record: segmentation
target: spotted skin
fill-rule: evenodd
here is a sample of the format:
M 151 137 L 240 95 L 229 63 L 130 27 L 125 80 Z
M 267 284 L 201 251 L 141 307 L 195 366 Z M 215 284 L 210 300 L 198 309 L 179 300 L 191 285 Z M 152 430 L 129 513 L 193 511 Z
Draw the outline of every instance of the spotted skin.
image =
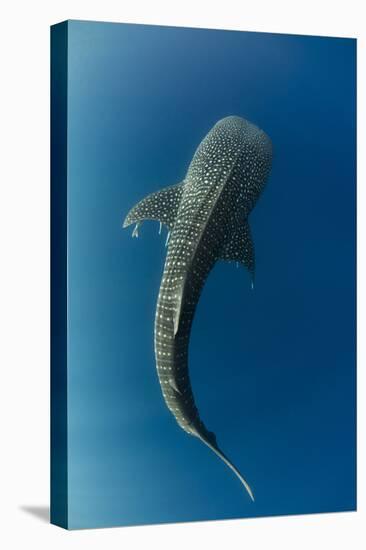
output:
M 272 157 L 272 146 L 269 137 L 255 125 L 237 116 L 230 116 L 219 121 L 204 138 L 195 153 L 183 182 L 152 194 L 141 201 L 130 211 L 125 220 L 124 227 L 136 222 L 135 237 L 139 224 L 146 219 L 155 219 L 166 225 L 170 232 L 164 269 L 157 304 L 155 322 L 155 352 L 157 373 L 165 401 L 180 427 L 189 434 L 196 436 L 215 452 L 237 475 L 254 501 L 252 491 L 240 473 L 219 448 L 214 433 L 209 431 L 201 419 L 195 403 L 188 370 L 188 354 L 189 338 L 196 307 L 206 279 L 216 262 L 220 259 L 240 263 L 248 269 L 254 281 L 255 258 L 248 218 L 264 186 L 270 170 Z

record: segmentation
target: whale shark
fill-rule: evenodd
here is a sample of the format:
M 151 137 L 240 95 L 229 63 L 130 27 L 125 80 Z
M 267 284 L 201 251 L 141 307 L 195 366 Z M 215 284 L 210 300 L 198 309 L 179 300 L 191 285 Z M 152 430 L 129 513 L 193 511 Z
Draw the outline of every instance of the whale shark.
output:
M 200 143 L 190 163 L 184 180 L 147 196 L 135 205 L 128 213 L 122 227 L 135 225 L 132 236 L 138 237 L 139 227 L 144 220 L 156 220 L 168 230 L 166 258 L 156 308 L 154 336 L 154 345 L 157 373 L 165 403 L 175 418 L 178 424 L 186 433 L 196 437 L 214 452 L 237 476 L 254 502 L 253 493 L 245 478 L 218 446 L 215 433 L 208 429 L 201 418 L 195 402 L 188 369 L 188 351 L 191 328 L 197 304 L 206 279 L 217 261 L 223 260 L 243 265 L 249 272 L 253 289 L 254 284 L 255 262 L 254 246 L 248 221 L 248 217 L 264 187 L 270 172 L 272 160 L 272 143 L 268 135 L 254 124 L 238 116 L 228 116 L 218 121 Z

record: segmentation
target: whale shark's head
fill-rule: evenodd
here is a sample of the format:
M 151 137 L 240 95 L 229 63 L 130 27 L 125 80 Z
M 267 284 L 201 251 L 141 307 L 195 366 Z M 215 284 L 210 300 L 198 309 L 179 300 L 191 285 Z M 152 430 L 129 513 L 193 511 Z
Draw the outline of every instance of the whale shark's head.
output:
M 272 159 L 272 142 L 266 133 L 254 124 L 239 116 L 228 116 L 218 121 L 212 129 L 212 136 L 220 145 L 221 162 L 231 162 L 231 176 L 225 183 L 231 187 L 240 211 L 246 215 L 252 210 L 264 186 L 271 167 Z

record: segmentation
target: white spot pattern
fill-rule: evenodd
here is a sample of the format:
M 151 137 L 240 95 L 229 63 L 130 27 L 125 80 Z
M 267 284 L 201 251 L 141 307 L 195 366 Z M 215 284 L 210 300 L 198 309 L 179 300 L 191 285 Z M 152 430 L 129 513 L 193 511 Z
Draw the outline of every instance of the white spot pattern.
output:
M 206 136 L 197 149 L 182 183 L 152 194 L 141 201 L 128 213 L 123 227 L 146 219 L 156 219 L 168 226 L 167 253 L 158 299 L 155 321 L 155 350 L 157 371 L 166 404 L 182 428 L 189 433 L 199 434 L 217 448 L 216 438 L 201 421 L 194 399 L 189 377 L 187 357 L 190 332 L 195 311 L 205 280 L 218 259 L 243 263 L 254 277 L 254 247 L 251 238 L 248 217 L 262 190 L 269 173 L 272 159 L 272 146 L 269 137 L 255 125 L 239 117 L 231 116 L 219 121 Z

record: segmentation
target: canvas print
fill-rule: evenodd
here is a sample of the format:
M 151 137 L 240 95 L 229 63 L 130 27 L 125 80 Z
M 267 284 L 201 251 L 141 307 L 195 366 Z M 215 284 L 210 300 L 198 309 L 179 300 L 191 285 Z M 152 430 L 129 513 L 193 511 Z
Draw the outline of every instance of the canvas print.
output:
M 51 523 L 74 529 L 356 510 L 356 241 L 355 237 L 356 177 L 356 43 L 354 39 L 78 21 L 68 21 L 51 27 Z

